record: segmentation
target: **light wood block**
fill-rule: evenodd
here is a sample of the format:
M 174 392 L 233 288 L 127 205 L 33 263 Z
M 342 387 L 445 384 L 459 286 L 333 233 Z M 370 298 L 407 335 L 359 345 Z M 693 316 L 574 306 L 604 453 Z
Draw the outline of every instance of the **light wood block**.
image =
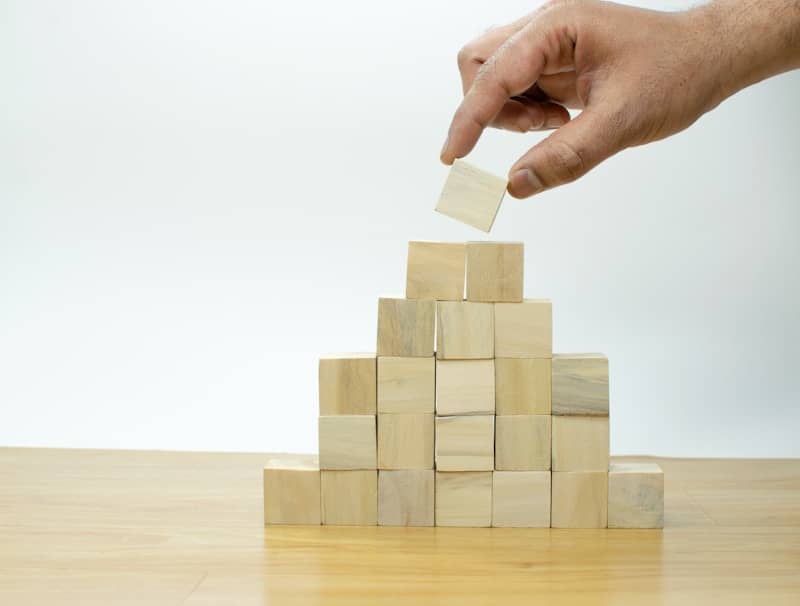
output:
M 435 505 L 435 472 L 431 470 L 380 470 L 379 475 L 378 498 L 378 525 L 385 526 L 434 526 Z
M 493 489 L 492 526 L 497 527 L 531 527 L 550 528 L 551 487 L 551 473 L 547 471 L 494 471 L 493 476 Z
M 434 463 L 434 417 L 433 413 L 407 414 L 387 414 L 378 415 L 378 468 L 390 470 L 403 469 L 433 469 Z
M 376 354 L 339 354 L 319 358 L 319 403 L 320 415 L 370 415 L 376 413 Z
M 552 358 L 552 303 L 548 300 L 540 300 L 528 299 L 521 303 L 499 303 L 495 305 L 495 355 L 499 358 Z
M 433 413 L 435 409 L 435 357 L 379 357 L 377 364 L 378 369 L 377 408 L 379 413 Z
M 495 363 L 495 371 L 496 415 L 551 414 L 551 360 L 544 358 L 496 358 Z
M 436 411 L 438 415 L 494 414 L 495 410 L 494 360 L 436 360 Z
M 435 521 L 437 526 L 482 527 L 487 527 L 491 525 L 492 517 L 492 472 L 442 472 L 436 471 Z
M 453 164 L 448 176 L 436 207 L 436 211 L 488 233 L 492 227 L 498 210 L 506 191 L 507 185 L 506 179 L 496 176 L 477 168 L 463 160 L 457 159 Z
M 554 354 L 552 362 L 552 405 L 553 415 L 592 415 L 609 416 L 609 376 L 608 359 L 604 354 L 590 353 L 588 354 Z
M 422 242 L 411 241 L 408 245 L 406 294 L 407 299 L 460 300 L 464 299 L 466 260 L 466 245 L 461 243 Z
M 336 416 L 320 416 L 319 421 L 319 452 L 320 468 L 324 470 L 352 470 L 377 469 L 377 452 L 376 417 L 372 415 L 338 415 Z
M 483 242 L 467 242 L 467 300 L 489 302 L 519 302 L 523 300 L 524 252 L 523 243 Z
M 321 520 L 320 505 L 320 473 L 317 455 L 277 455 L 268 459 L 263 472 L 264 521 L 266 525 L 290 524 L 305 525 L 319 525 Z
M 321 470 L 322 516 L 322 525 L 348 525 L 373 526 L 377 524 L 377 503 L 378 499 L 377 470 L 332 471 L 328 470 Z
M 608 483 L 608 528 L 664 528 L 664 474 L 659 465 L 651 463 L 612 463 L 609 468 Z
M 433 355 L 435 332 L 435 300 L 416 300 L 385 298 L 379 298 L 377 352 L 377 356 L 418 357 L 429 357 Z
M 437 359 L 492 359 L 494 355 L 494 309 L 492 303 L 481 303 L 461 301 L 437 302 Z
M 551 467 L 551 415 L 513 415 L 513 416 L 496 416 L 495 469 L 509 471 L 548 471 Z
M 437 471 L 490 471 L 494 469 L 494 425 L 495 417 L 490 415 L 483 416 L 468 416 L 436 417 L 436 426 L 435 462 Z
M 552 528 L 605 528 L 607 524 L 607 472 L 554 472 L 552 474 L 551 524 Z
M 607 472 L 609 460 L 609 418 L 603 417 L 552 416 L 552 471 L 600 471 Z

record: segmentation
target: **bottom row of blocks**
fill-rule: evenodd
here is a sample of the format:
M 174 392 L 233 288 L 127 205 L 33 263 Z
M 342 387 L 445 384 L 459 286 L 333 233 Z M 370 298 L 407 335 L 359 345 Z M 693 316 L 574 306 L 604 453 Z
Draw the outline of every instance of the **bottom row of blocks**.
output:
M 265 524 L 425 526 L 597 528 L 655 528 L 663 526 L 663 475 L 657 464 L 613 464 L 609 473 L 597 472 L 499 471 L 489 472 L 436 472 L 432 470 L 390 470 L 319 471 L 314 460 L 295 458 L 291 461 L 271 461 L 264 470 Z

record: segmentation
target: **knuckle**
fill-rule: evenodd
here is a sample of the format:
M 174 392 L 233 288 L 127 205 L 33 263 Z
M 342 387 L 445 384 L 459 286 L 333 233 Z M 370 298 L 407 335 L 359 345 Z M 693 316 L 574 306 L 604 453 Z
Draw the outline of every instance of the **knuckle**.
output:
M 547 187 L 576 180 L 586 172 L 586 163 L 580 152 L 572 145 L 565 141 L 553 141 L 547 148 L 545 159 L 545 165 L 551 168 L 543 176 L 545 181 L 552 179 L 553 183 L 545 183 Z
M 473 46 L 471 44 L 467 44 L 460 49 L 457 54 L 457 63 L 459 68 L 463 70 L 467 65 L 475 61 L 478 61 L 478 58 Z

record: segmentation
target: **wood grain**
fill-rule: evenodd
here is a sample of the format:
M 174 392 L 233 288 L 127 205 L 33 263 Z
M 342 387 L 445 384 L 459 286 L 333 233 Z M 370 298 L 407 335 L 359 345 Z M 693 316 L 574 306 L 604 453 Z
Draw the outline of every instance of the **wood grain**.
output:
M 418 414 L 379 414 L 378 419 L 378 469 L 433 469 L 434 463 L 434 415 L 430 413 Z
M 551 414 L 551 360 L 544 358 L 495 358 L 495 396 L 496 415 Z
M 551 415 L 509 415 L 511 416 L 496 416 L 495 469 L 509 471 L 549 471 L 551 467 Z
M 495 176 L 474 166 L 463 160 L 458 159 L 452 165 L 435 210 L 445 215 L 472 226 L 485 232 L 490 232 L 498 210 L 506 191 L 507 183 L 506 179 Z
M 321 501 L 322 525 L 349 525 L 368 526 L 377 524 L 377 470 L 355 470 L 343 471 L 321 470 Z
M 492 472 L 444 472 L 436 471 L 435 524 L 439 526 L 487 527 L 491 525 L 492 505 Z
M 521 303 L 499 303 L 495 305 L 495 355 L 499 358 L 552 358 L 552 303 L 548 300 L 527 299 Z
M 337 354 L 319 358 L 319 415 L 374 415 L 376 411 L 376 354 Z
M 421 242 L 412 240 L 408 245 L 406 295 L 408 299 L 460 300 L 464 298 L 465 285 L 466 247 L 465 243 Z
M 290 524 L 319 525 L 321 520 L 320 503 L 320 476 L 318 455 L 283 455 L 269 458 L 264 466 L 263 477 L 264 499 L 264 524 Z
M 607 472 L 554 472 L 552 474 L 551 517 L 551 524 L 553 528 L 605 528 L 607 524 Z
M 609 457 L 609 421 L 607 417 L 552 416 L 552 471 L 600 471 L 607 472 Z
M 435 471 L 431 470 L 380 470 L 379 478 L 378 524 L 382 526 L 434 526 Z
M 436 413 L 441 416 L 452 415 L 483 414 L 495 414 L 495 379 L 494 360 L 436 360 Z
M 495 417 L 490 415 L 480 416 L 468 416 L 436 417 L 435 464 L 438 471 L 490 471 L 494 469 L 494 425 Z
M 524 248 L 521 242 L 467 242 L 467 300 L 482 302 L 519 302 L 523 301 L 524 261 Z
M 653 463 L 611 463 L 609 468 L 608 487 L 608 528 L 664 528 L 664 474 L 660 467 Z
M 589 353 L 587 354 L 554 354 L 552 362 L 552 405 L 553 415 L 592 415 L 609 416 L 609 374 L 608 359 L 604 354 Z
M 426 358 L 418 357 L 378 357 L 378 364 L 377 408 L 379 413 L 433 413 L 435 409 L 435 358 L 431 356 Z
M 377 446 L 376 417 L 372 415 L 338 415 L 336 416 L 320 416 L 319 421 L 319 454 L 320 468 L 324 470 L 342 470 L 377 469 Z
M 428 357 L 433 356 L 435 333 L 435 300 L 416 300 L 385 298 L 379 298 L 378 321 L 377 356 L 413 357 Z
M 492 523 L 494 527 L 529 527 L 550 528 L 551 488 L 551 471 L 494 471 L 493 476 L 493 492 Z
M 492 304 L 461 301 L 439 301 L 437 305 L 437 358 L 442 360 L 453 359 L 492 359 L 494 355 L 494 308 Z

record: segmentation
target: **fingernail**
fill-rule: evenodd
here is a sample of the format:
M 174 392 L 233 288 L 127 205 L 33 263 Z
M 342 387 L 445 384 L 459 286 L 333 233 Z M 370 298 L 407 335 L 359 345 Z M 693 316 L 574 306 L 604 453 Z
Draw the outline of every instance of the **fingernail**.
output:
M 444 163 L 445 159 L 445 155 L 448 149 L 450 140 L 449 135 L 446 138 L 440 153 L 440 158 Z
M 557 128 L 565 125 L 568 121 L 568 119 L 561 115 L 557 115 L 548 118 L 545 126 L 548 128 Z
M 540 192 L 543 188 L 541 183 L 531 169 L 522 169 L 512 174 L 509 184 L 509 191 L 514 197 L 521 198 L 525 198 Z

